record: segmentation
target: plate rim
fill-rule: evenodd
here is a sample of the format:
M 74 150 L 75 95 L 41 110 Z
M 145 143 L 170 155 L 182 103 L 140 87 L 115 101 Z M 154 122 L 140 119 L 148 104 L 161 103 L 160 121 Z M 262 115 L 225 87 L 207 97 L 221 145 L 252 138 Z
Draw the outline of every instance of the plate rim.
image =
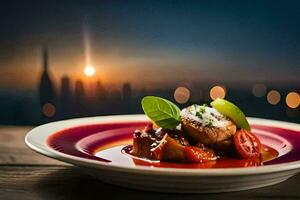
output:
M 144 114 L 135 114 L 133 115 L 114 115 L 78 118 L 58 121 L 45 124 L 34 128 L 27 133 L 25 137 L 25 142 L 28 147 L 37 152 L 48 157 L 52 158 L 71 164 L 79 166 L 95 168 L 112 171 L 120 171 L 130 173 L 166 175 L 169 176 L 176 176 L 180 175 L 185 176 L 235 176 L 250 175 L 271 173 L 295 170 L 300 170 L 300 160 L 278 164 L 267 165 L 265 166 L 241 168 L 194 169 L 166 168 L 151 168 L 144 166 L 121 166 L 110 163 L 98 161 L 66 154 L 55 150 L 51 148 L 47 145 L 47 138 L 53 134 L 64 129 L 84 125 L 89 125 L 105 123 L 113 123 L 120 122 L 118 123 L 133 122 L 143 122 L 149 120 Z M 296 131 L 300 131 L 300 124 L 282 121 L 261 118 L 247 117 L 250 123 L 257 125 L 263 125 L 280 128 L 283 128 Z

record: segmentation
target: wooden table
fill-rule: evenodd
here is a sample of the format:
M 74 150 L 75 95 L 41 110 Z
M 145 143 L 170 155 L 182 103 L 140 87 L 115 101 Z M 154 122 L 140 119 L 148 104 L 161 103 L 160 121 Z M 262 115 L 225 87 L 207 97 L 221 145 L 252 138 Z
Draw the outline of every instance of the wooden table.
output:
M 8 200 L 47 199 L 59 200 L 66 199 L 102 199 L 103 195 L 108 195 L 113 199 L 129 198 L 132 199 L 147 199 L 151 200 L 160 199 L 178 199 L 182 200 L 189 199 L 193 200 L 198 199 L 222 199 L 226 200 L 239 199 L 300 199 L 300 174 L 280 184 L 259 189 L 237 192 L 217 194 L 205 194 L 201 195 L 195 194 L 172 194 L 148 192 L 133 190 L 115 186 L 104 183 L 85 174 L 78 168 L 58 161 L 47 158 L 32 151 L 24 145 L 24 136 L 32 127 L 8 127 L 2 126 L 0 129 L 0 200 Z

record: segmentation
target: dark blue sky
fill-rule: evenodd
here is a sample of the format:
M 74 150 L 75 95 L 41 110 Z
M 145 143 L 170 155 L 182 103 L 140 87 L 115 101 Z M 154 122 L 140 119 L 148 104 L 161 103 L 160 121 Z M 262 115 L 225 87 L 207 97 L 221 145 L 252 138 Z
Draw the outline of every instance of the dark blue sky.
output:
M 137 74 L 151 74 L 144 82 L 149 83 L 153 80 L 158 83 L 162 80 L 162 76 L 157 76 L 161 71 L 165 76 L 165 81 L 174 83 L 189 80 L 197 81 L 199 75 L 205 75 L 207 79 L 228 80 L 246 80 L 297 81 L 300 74 L 300 1 L 102 1 L 54 1 L 18 2 L 2 3 L 0 10 L 0 66 L 9 75 L 0 82 L 0 87 L 19 86 L 12 81 L 29 70 L 37 73 L 40 57 L 39 50 L 40 44 L 47 43 L 49 47 L 53 72 L 59 77 L 64 74 L 69 74 L 79 77 L 80 68 L 84 66 L 83 27 L 84 21 L 88 23 L 91 37 L 92 59 L 93 63 L 103 75 L 103 80 L 109 83 L 112 74 L 117 76 L 126 72 L 127 76 L 111 80 L 111 82 L 132 81 Z M 35 84 L 38 74 L 31 77 L 32 82 L 25 81 L 29 87 Z M 165 73 L 171 70 L 173 73 Z

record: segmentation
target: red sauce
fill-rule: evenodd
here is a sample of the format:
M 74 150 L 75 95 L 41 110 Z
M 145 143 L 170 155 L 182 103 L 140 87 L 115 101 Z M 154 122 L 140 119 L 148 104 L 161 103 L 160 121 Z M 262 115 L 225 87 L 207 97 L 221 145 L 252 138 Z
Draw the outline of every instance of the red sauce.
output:
M 132 143 L 132 134 L 134 130 L 143 128 L 148 122 L 125 122 L 123 123 L 113 123 L 89 125 L 74 127 L 60 131 L 50 136 L 47 142 L 50 148 L 63 153 L 74 156 L 125 166 L 132 166 L 137 165 L 141 166 L 158 167 L 185 168 L 222 168 L 243 167 L 247 167 L 272 164 L 298 160 L 299 150 L 299 143 L 297 143 L 299 136 L 298 132 L 291 132 L 290 130 L 266 127 L 262 126 L 254 126 L 254 131 L 265 145 L 263 145 L 262 159 L 258 160 L 249 160 L 233 158 L 223 157 L 216 160 L 198 164 L 183 164 L 164 162 L 155 161 L 134 157 L 130 153 L 130 146 L 125 145 Z M 287 138 L 294 143 L 293 153 L 286 154 L 291 151 L 292 151 L 291 144 L 277 136 Z M 263 132 L 264 128 L 270 132 Z M 280 151 L 280 157 L 278 157 L 279 153 Z
M 136 157 L 130 154 L 132 147 L 130 144 L 129 146 L 127 146 L 122 149 L 122 153 L 123 153 L 131 157 L 135 165 L 158 167 L 169 168 L 231 168 L 246 167 L 261 166 L 265 162 L 272 160 L 278 156 L 279 154 L 276 150 L 268 146 L 262 144 L 263 150 L 261 153 L 261 158 L 257 159 L 242 159 L 226 157 L 221 157 L 213 161 L 211 161 L 195 164 L 184 164 L 167 162 L 155 161 L 142 158 Z

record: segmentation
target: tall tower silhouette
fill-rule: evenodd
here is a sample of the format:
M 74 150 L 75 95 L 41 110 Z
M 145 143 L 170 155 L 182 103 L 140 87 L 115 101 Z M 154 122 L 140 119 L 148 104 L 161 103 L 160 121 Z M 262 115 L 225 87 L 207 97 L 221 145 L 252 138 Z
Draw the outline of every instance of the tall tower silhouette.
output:
M 132 91 L 130 83 L 124 83 L 122 89 L 122 97 L 123 101 L 127 102 L 131 101 L 132 95 Z
M 85 107 L 86 103 L 86 94 L 83 82 L 81 80 L 77 80 L 75 83 L 74 100 L 75 98 L 75 109 L 76 113 L 75 113 L 77 117 L 79 116 L 83 116 L 86 112 L 87 114 L 87 108 Z
M 108 96 L 108 92 L 99 79 L 96 83 L 96 95 L 99 101 L 107 100 Z
M 99 79 L 95 84 L 96 84 L 96 101 L 94 107 L 95 107 L 97 112 L 96 114 L 102 114 L 109 113 L 110 109 L 108 105 L 109 97 L 108 92 Z
M 42 65 L 43 69 L 39 85 L 39 99 L 43 116 L 46 117 L 52 117 L 55 115 L 56 111 L 55 100 L 56 102 L 56 95 L 54 87 L 49 74 L 48 64 L 49 66 L 48 59 L 48 50 L 46 46 L 43 47 L 42 58 Z
M 61 79 L 60 99 L 60 114 L 62 118 L 66 118 L 72 115 L 72 105 L 73 107 L 72 93 L 70 83 L 70 78 L 67 76 L 63 76 Z
M 132 91 L 130 83 L 124 83 L 122 89 L 122 98 L 124 105 L 124 109 L 125 113 L 131 113 L 132 111 Z

